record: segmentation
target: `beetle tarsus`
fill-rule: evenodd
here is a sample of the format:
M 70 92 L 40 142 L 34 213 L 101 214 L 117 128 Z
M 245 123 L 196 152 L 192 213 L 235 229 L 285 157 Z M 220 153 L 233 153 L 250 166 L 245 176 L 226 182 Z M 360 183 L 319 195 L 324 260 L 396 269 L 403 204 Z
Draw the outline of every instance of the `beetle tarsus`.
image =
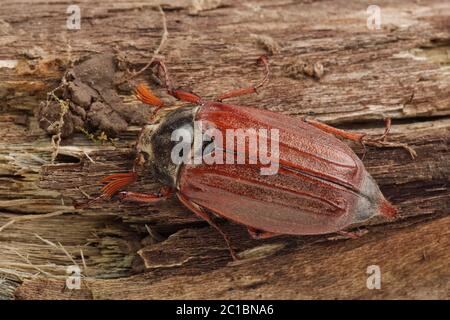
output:
M 269 80 L 269 76 L 270 72 L 268 59 L 266 55 L 263 55 L 258 58 L 257 63 L 263 65 L 265 70 L 263 79 L 256 85 L 254 86 L 243 88 L 235 89 L 224 93 L 216 97 L 214 100 L 220 102 L 226 99 L 232 98 L 254 93 L 258 93 L 258 89 L 264 86 Z
M 414 149 L 407 144 L 403 143 L 392 142 L 386 141 L 391 128 L 391 118 L 385 118 L 385 130 L 383 134 L 379 137 L 363 136 L 360 142 L 364 145 L 373 146 L 381 148 L 385 147 L 386 148 L 402 148 L 409 152 L 412 159 L 414 159 L 417 155 Z
M 118 196 L 121 201 L 131 201 L 141 203 L 150 203 L 157 202 L 163 200 L 164 200 L 170 197 L 172 193 L 172 189 L 168 187 L 162 187 L 158 193 L 153 193 L 153 194 L 133 192 L 125 191 L 119 192 Z
M 357 239 L 361 237 L 368 232 L 364 230 L 352 231 L 346 231 L 342 230 L 337 232 L 340 235 L 347 238 L 353 239 Z
M 368 136 L 366 136 L 362 138 L 361 142 L 363 145 L 376 147 L 381 148 L 402 148 L 406 150 L 410 155 L 413 160 L 417 155 L 416 151 L 411 147 L 407 144 L 403 143 L 393 142 L 386 141 L 379 138 L 375 138 Z
M 101 194 L 101 195 L 93 199 L 88 200 L 87 202 L 81 203 L 74 203 L 74 208 L 77 209 L 84 209 L 88 208 L 93 205 L 93 204 L 98 202 L 101 200 L 106 199 L 106 196 L 103 194 Z

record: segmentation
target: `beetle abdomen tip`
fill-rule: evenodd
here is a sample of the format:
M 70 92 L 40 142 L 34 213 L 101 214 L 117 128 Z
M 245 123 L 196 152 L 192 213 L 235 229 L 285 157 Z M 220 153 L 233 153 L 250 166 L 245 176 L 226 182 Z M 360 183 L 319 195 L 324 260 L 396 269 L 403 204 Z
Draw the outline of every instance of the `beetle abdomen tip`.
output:
M 390 218 L 394 218 L 397 214 L 397 209 L 388 201 L 384 199 L 380 202 L 379 207 L 380 213 L 384 216 Z

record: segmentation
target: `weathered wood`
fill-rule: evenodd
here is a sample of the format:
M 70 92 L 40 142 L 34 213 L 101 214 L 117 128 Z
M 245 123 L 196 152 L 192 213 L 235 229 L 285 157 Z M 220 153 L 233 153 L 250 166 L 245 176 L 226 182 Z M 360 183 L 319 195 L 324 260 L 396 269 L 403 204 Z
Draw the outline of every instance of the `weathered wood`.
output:
M 331 2 L 273 1 L 246 2 L 224 1 L 219 5 L 199 7 L 188 1 L 153 2 L 141 1 L 105 1 L 100 4 L 81 3 L 82 23 L 80 31 L 65 29 L 67 1 L 27 3 L 24 10 L 20 2 L 3 3 L 0 15 L 0 286 L 0 298 L 42 298 L 310 298 L 449 298 L 449 255 L 450 99 L 449 53 L 450 47 L 449 4 L 439 1 L 383 1 L 379 3 L 382 16 L 382 30 L 371 31 L 366 28 L 366 5 L 339 0 Z M 39 128 L 35 113 L 47 92 L 57 86 L 64 72 L 80 58 L 102 52 L 121 53 L 137 70 L 146 64 L 159 44 L 162 31 L 161 16 L 156 6 L 159 2 L 164 7 L 169 35 L 167 44 L 162 51 L 174 82 L 207 97 L 259 80 L 260 71 L 253 61 L 262 53 L 270 54 L 272 82 L 258 94 L 229 101 L 298 116 L 311 116 L 344 128 L 382 134 L 382 117 L 389 116 L 394 119 L 391 140 L 409 143 L 419 153 L 415 161 L 402 149 L 369 149 L 364 162 L 387 196 L 400 210 L 400 217 L 391 223 L 380 218 L 360 227 L 370 231 L 360 239 L 337 241 L 329 236 L 305 237 L 283 237 L 260 241 L 250 240 L 242 226 L 222 223 L 245 260 L 232 264 L 222 238 L 174 199 L 150 206 L 116 202 L 100 203 L 87 210 L 74 210 L 72 203 L 98 194 L 97 180 L 108 173 L 126 171 L 131 165 L 131 147 L 139 128 L 131 127 L 114 143 L 95 144 L 81 133 L 62 141 L 56 163 L 51 163 L 52 147 L 49 136 Z M 62 291 L 67 266 L 74 264 L 72 259 L 83 268 L 82 255 L 85 261 L 83 291 Z M 367 265 L 380 265 L 383 277 L 381 290 L 368 290 L 365 285 Z M 134 190 L 156 190 L 159 185 L 149 176 L 130 187 Z M 158 95 L 173 102 L 151 79 L 148 71 L 137 78 L 149 83 Z M 317 62 L 324 67 L 323 75 L 310 74 L 308 68 Z M 125 105 L 134 107 L 139 103 L 130 95 L 122 95 Z M 37 219 L 27 218 L 50 213 L 54 216 Z M 350 144 L 361 155 L 360 146 Z M 146 226 L 159 237 L 151 236 Z
M 88 281 L 80 292 L 60 294 L 65 282 L 61 280 L 26 280 L 16 293 L 18 298 L 33 298 L 37 292 L 44 297 L 56 299 L 75 297 L 79 298 L 93 296 L 99 299 L 169 299 L 177 298 L 196 299 L 210 298 L 235 299 L 259 298 L 264 299 L 336 299 L 395 299 L 399 297 L 413 299 L 446 299 L 450 289 L 446 280 L 450 275 L 448 268 L 448 255 L 450 218 L 446 217 L 428 222 L 412 225 L 408 228 L 387 230 L 369 234 L 357 240 L 340 241 L 332 244 L 322 242 L 310 244 L 296 249 L 289 245 L 266 258 L 254 258 L 206 272 L 164 277 L 152 273 L 142 274 L 127 278 Z M 371 265 L 379 265 L 383 275 L 381 290 L 368 290 L 366 286 L 367 268 Z M 196 234 L 186 234 L 186 245 Z M 214 241 L 215 236 L 211 234 L 208 240 Z

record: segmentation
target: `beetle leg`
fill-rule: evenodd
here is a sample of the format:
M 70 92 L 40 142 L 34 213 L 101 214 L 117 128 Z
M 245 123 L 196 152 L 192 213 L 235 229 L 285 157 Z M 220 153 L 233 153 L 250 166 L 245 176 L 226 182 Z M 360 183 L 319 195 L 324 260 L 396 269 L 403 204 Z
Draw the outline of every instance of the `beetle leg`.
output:
M 386 139 L 391 127 L 391 119 L 386 117 L 385 121 L 386 127 L 385 131 L 382 136 L 378 137 L 373 137 L 366 134 L 362 133 L 349 132 L 341 129 L 336 128 L 312 119 L 304 119 L 304 121 L 313 126 L 320 129 L 325 132 L 347 139 L 361 143 L 364 146 L 370 146 L 392 148 L 403 148 L 408 151 L 413 159 L 417 155 L 413 148 L 404 143 L 398 143 L 386 141 Z
M 347 238 L 353 239 L 357 239 L 368 233 L 368 231 L 366 230 L 348 231 L 347 231 L 342 230 L 337 232 L 338 234 Z
M 269 74 L 270 72 L 268 59 L 266 55 L 262 55 L 262 56 L 258 58 L 257 62 L 258 64 L 262 64 L 264 66 L 265 72 L 263 79 L 255 86 L 254 86 L 232 90 L 222 94 L 217 97 L 213 100 L 221 102 L 222 100 L 234 97 L 242 96 L 248 94 L 257 93 L 257 90 L 266 84 L 269 80 Z
M 195 104 L 202 104 L 202 100 L 201 97 L 194 93 L 190 92 L 180 89 L 175 89 L 172 84 L 166 67 L 163 61 L 158 59 L 154 59 L 156 60 L 151 64 L 152 67 L 156 65 L 158 66 L 159 70 L 161 70 L 163 74 L 164 79 L 164 83 L 168 93 L 172 96 L 181 101 L 188 102 Z
M 362 138 L 367 134 L 362 133 L 358 133 L 348 132 L 344 130 L 333 127 L 323 123 L 316 120 L 310 119 L 305 118 L 304 121 L 313 126 L 325 132 L 330 133 L 334 135 L 339 136 L 343 138 L 358 142 L 361 142 Z
M 159 192 L 153 194 L 141 193 L 125 191 L 120 192 L 119 195 L 120 200 L 130 201 L 142 203 L 147 203 L 158 202 L 158 201 L 166 199 L 170 197 L 172 193 L 172 189 L 166 186 L 161 188 Z
M 337 233 L 342 236 L 347 237 L 345 238 L 358 239 L 360 237 L 362 237 L 358 234 L 353 232 L 347 231 L 341 231 L 343 230 L 337 232 Z
M 84 209 L 88 208 L 94 204 L 102 200 L 107 200 L 107 196 L 105 194 L 101 194 L 101 195 L 86 202 L 81 203 L 77 202 L 76 201 L 73 205 L 75 209 Z
M 186 207 L 192 211 L 198 216 L 206 221 L 220 233 L 223 237 L 226 243 L 233 260 L 237 260 L 239 259 L 236 254 L 234 249 L 232 248 L 231 243 L 227 235 L 211 218 L 207 213 L 202 210 L 202 208 L 187 198 L 179 192 L 178 191 L 177 196 L 179 199 Z
M 417 154 L 413 148 L 404 143 L 400 143 L 392 142 L 387 141 L 387 137 L 389 133 L 391 126 L 391 119 L 386 117 L 385 122 L 386 127 L 385 131 L 382 136 L 378 137 L 367 136 L 363 136 L 361 140 L 362 144 L 376 147 L 397 148 L 403 148 L 408 151 L 412 159 L 414 159 L 417 155 Z
M 269 238 L 280 235 L 275 233 L 274 233 L 256 229 L 251 227 L 247 227 L 248 232 L 253 239 L 265 239 Z

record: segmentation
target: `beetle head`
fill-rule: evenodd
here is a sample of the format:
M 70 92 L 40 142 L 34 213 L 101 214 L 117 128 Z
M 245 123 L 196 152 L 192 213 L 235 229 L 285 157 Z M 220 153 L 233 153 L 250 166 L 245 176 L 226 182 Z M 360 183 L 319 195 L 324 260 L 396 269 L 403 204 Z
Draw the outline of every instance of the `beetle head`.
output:
M 138 137 L 136 145 L 136 153 L 135 166 L 139 167 L 143 167 L 149 160 L 153 158 L 153 154 L 151 142 L 151 137 L 155 129 L 156 125 L 152 124 L 143 127 Z

